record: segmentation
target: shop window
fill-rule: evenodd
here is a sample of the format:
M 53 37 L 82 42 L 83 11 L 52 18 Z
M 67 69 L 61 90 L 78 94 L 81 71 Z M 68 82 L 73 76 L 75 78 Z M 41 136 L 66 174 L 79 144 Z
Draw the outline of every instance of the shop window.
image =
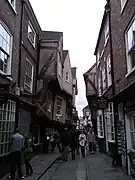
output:
M 131 143 L 132 149 L 135 149 L 135 116 L 131 116 L 130 126 L 131 138 Z
M 102 111 L 100 115 L 100 111 L 97 117 L 97 125 L 98 135 L 99 139 L 101 136 L 103 139 L 104 135 L 104 129 L 103 120 L 103 116 Z
M 9 153 L 9 145 L 12 134 L 13 135 L 15 123 L 15 117 L 16 107 L 16 103 L 12 101 L 9 100 L 8 103 L 1 106 L 0 107 L 0 155 L 3 155 Z
M 113 104 L 111 101 L 108 105 L 108 108 L 106 113 L 107 117 L 106 116 L 107 120 L 107 131 L 108 141 L 113 141 L 114 143 L 115 139 L 115 135 L 114 122 L 113 106 Z

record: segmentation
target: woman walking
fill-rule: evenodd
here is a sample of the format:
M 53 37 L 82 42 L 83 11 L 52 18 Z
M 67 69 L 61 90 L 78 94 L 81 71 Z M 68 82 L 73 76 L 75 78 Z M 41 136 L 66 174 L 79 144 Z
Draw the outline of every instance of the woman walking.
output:
M 32 139 L 27 137 L 25 139 L 25 144 L 24 142 L 25 147 L 24 156 L 26 171 L 26 176 L 31 176 L 33 173 L 33 169 L 30 162 L 31 158 L 31 155 L 33 151 L 33 147 L 31 146 L 33 146 Z

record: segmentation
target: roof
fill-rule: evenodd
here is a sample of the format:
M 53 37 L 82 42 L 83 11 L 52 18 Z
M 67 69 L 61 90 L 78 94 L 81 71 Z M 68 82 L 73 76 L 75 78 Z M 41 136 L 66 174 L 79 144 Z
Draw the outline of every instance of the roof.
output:
M 72 68 L 71 69 L 73 79 L 76 79 L 76 67 L 74 67 Z
M 99 44 L 102 33 L 102 29 L 103 30 L 106 19 L 107 16 L 106 11 L 105 9 L 104 12 L 102 20 L 100 29 L 98 37 L 97 42 L 94 53 L 94 55 L 96 55 L 98 46 Z
M 64 63 L 68 53 L 68 50 L 63 50 L 63 65 Z
M 83 74 L 83 76 L 84 76 L 93 70 L 93 69 L 96 65 L 96 63 L 94 63 L 88 71 Z
M 41 36 L 40 34 L 40 39 L 49 40 L 55 40 L 60 41 L 61 37 L 63 37 L 63 32 L 53 31 L 42 31 Z

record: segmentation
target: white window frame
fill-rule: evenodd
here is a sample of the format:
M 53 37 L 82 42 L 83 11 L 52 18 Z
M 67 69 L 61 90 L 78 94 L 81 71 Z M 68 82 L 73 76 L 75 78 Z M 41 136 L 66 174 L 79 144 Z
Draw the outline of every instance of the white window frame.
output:
M 3 156 L 9 153 L 10 149 L 9 148 L 11 137 L 13 135 L 15 126 L 15 119 L 16 107 L 16 103 L 14 101 L 8 100 L 7 104 L 0 106 L 0 156 Z
M 4 29 L 10 37 L 10 42 L 9 53 L 9 57 L 7 65 L 7 72 L 5 72 L 1 70 L 0 69 L 0 74 L 9 75 L 11 75 L 11 70 L 12 56 L 12 51 L 13 37 L 10 32 L 8 28 L 5 24 L 4 22 L 0 21 L 0 24 Z M 3 39 L 3 38 L 1 35 L 2 39 Z
M 66 75 L 65 79 L 66 77 L 66 82 L 69 83 L 69 72 L 66 72 L 65 77 Z
M 16 14 L 16 0 L 13 0 L 14 1 L 13 5 L 11 1 L 12 1 L 12 0 L 8 0 L 8 1 L 10 5 Z
M 33 90 L 33 78 L 34 78 L 34 65 L 31 63 L 28 58 L 26 58 L 25 63 L 26 64 L 26 60 L 31 66 L 32 67 L 31 85 L 30 86 L 25 82 L 25 79 L 24 79 L 24 88 L 26 91 L 29 91 L 31 94 Z M 25 76 L 27 76 L 26 71 L 25 71 Z M 30 88 L 30 90 L 27 89 Z M 26 70 L 26 67 L 25 70 Z M 24 77 L 25 78 L 25 77 Z
M 120 0 L 121 2 L 121 11 L 122 13 L 124 9 L 128 0 Z
M 33 26 L 29 20 L 28 23 L 28 29 L 29 31 L 29 26 L 34 34 L 34 40 L 33 41 L 35 42 L 32 42 L 32 41 L 29 35 L 29 32 L 27 32 L 27 36 L 29 40 L 35 49 L 36 39 L 36 33 Z
M 110 55 L 109 55 L 106 61 L 107 67 L 107 82 L 109 88 L 112 84 L 112 80 L 111 71 L 111 60 Z
M 133 35 L 133 26 L 135 26 L 135 17 L 134 17 L 131 22 L 125 34 L 126 45 L 126 49 L 127 61 L 127 75 L 125 76 L 127 76 L 132 73 L 135 69 L 135 65 L 133 68 L 132 65 L 131 52 L 134 51 L 135 45 L 135 40 L 132 39 L 134 38 Z M 132 32 L 132 34 L 128 34 L 130 33 L 131 30 Z M 129 41 L 133 41 L 131 42 L 129 44 Z M 132 37 L 130 37 L 131 35 Z M 130 46 L 132 47 L 129 47 Z
M 98 95 L 101 96 L 102 94 L 102 88 L 101 90 L 102 86 L 101 79 L 101 74 L 98 78 Z
M 56 115 L 57 117 L 61 117 L 62 115 L 62 110 L 63 102 L 63 98 L 59 96 L 56 96 Z M 59 100 L 57 99 L 60 99 L 62 103 L 60 104 L 62 105 L 58 105 L 57 101 Z M 60 114 L 57 113 L 57 109 L 60 108 Z
M 114 102 L 109 102 L 108 104 L 108 108 L 106 110 L 107 126 L 107 138 L 108 142 L 115 142 L 115 133 L 114 118 L 113 103 Z M 113 128 L 113 132 L 112 130 Z
M 100 138 L 104 138 L 104 127 L 103 118 L 103 114 L 102 110 L 98 110 L 97 115 L 97 127 L 98 137 Z
M 103 92 L 106 88 L 106 78 L 105 67 L 103 67 L 102 70 L 102 75 L 103 87 Z
M 105 42 L 104 46 L 106 46 L 109 39 L 109 20 L 107 19 L 105 27 Z
M 100 62 L 100 53 L 98 49 L 97 54 L 97 58 L 96 56 L 97 62 L 97 68 L 99 66 Z

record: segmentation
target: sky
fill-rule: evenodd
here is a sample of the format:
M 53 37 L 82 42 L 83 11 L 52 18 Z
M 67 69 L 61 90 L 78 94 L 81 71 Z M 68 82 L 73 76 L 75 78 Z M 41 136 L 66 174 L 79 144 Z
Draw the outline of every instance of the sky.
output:
M 76 98 L 76 104 L 79 116 L 82 116 L 82 110 L 87 104 L 86 96 L 85 87 L 83 76 L 84 73 L 95 63 L 95 59 L 94 52 L 99 32 L 103 15 L 104 9 L 105 4 L 106 0 L 98 0 L 98 2 L 95 0 L 39 0 L 30 0 L 31 3 L 42 30 L 51 31 L 59 31 L 63 32 L 63 36 L 64 48 L 65 50 L 69 50 L 70 58 L 72 67 L 77 67 L 78 92 L 78 96 Z

